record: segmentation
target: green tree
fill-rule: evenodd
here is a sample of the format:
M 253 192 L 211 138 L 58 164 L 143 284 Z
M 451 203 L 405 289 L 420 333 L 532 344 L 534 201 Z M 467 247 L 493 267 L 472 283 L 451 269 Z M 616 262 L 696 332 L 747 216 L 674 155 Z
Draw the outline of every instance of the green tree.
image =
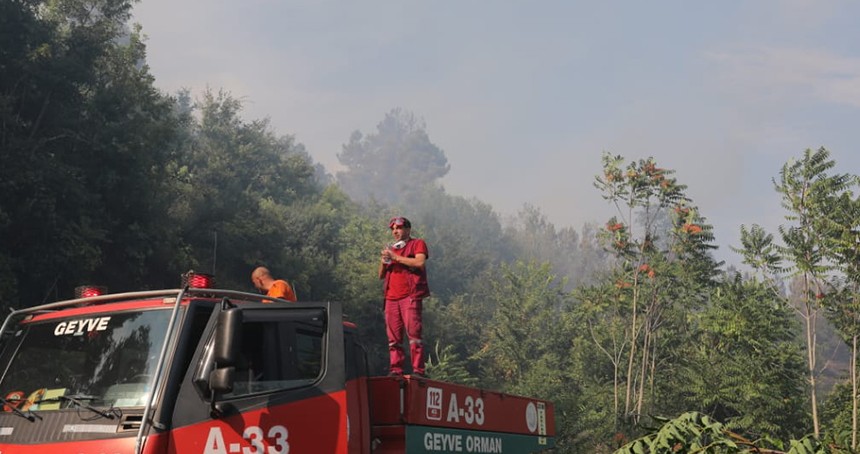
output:
M 481 348 L 471 356 L 480 364 L 481 387 L 551 400 L 556 406 L 561 439 L 574 439 L 567 429 L 573 426 L 573 413 L 569 411 L 577 407 L 579 394 L 568 373 L 572 358 L 568 355 L 572 335 L 570 309 L 572 302 L 571 295 L 564 290 L 564 282 L 552 273 L 549 264 L 516 262 L 512 264 L 502 264 L 488 275 L 481 289 L 477 289 L 472 299 L 485 302 L 487 322 L 472 320 L 472 327 Z
M 563 282 L 559 282 L 547 264 L 525 263 L 520 262 L 510 265 L 502 264 L 497 271 L 498 277 L 489 283 L 487 300 L 495 302 L 496 306 L 490 323 L 485 327 L 486 345 L 479 355 L 489 376 L 495 377 L 499 384 L 518 383 L 527 375 L 537 359 L 549 355 L 559 364 L 561 354 L 566 353 L 560 314 L 569 304 L 570 296 L 563 291 Z M 546 341 L 553 338 L 562 344 Z
M 579 435 L 581 451 L 586 451 L 589 447 L 600 446 L 612 437 L 617 438 L 615 448 L 623 438 L 619 426 L 623 421 L 620 397 L 623 393 L 626 363 L 630 340 L 627 293 L 615 285 L 613 279 L 608 276 L 593 284 L 577 288 L 574 292 L 576 303 L 573 309 L 571 330 L 575 333 L 570 350 L 572 367 L 570 374 L 581 389 L 583 403 L 573 420 L 577 422 L 577 427 L 573 431 Z M 607 452 L 603 448 L 598 452 Z
M 680 375 L 686 407 L 695 409 L 725 423 L 727 428 L 753 438 L 770 435 L 785 439 L 802 434 L 809 425 L 805 412 L 803 358 L 802 349 L 796 338 L 800 327 L 791 310 L 764 285 L 754 281 L 742 281 L 738 274 L 713 291 L 710 302 L 696 318 L 695 336 L 688 345 Z
M 852 192 L 846 191 L 837 199 L 824 220 L 830 224 L 830 236 L 826 239 L 828 256 L 841 272 L 842 280 L 832 283 L 821 299 L 828 320 L 832 322 L 844 339 L 852 347 L 849 366 L 851 394 L 850 405 L 850 419 L 851 447 L 856 451 L 858 443 L 858 406 L 859 406 L 857 362 L 860 333 L 860 198 L 855 197 Z M 834 430 L 841 431 L 837 424 Z
M 790 161 L 782 166 L 779 180 L 774 180 L 775 188 L 782 198 L 782 205 L 787 211 L 785 218 L 791 224 L 781 225 L 778 230 L 784 246 L 775 246 L 772 242 L 773 237 L 755 225 L 749 232 L 743 226 L 741 230 L 744 262 L 767 276 L 768 282 L 777 283 L 775 276 L 784 273 L 799 280 L 800 286 L 797 296 L 800 307 L 799 313 L 805 323 L 805 334 L 807 361 L 807 374 L 814 434 L 817 439 L 820 435 L 820 425 L 818 411 L 817 380 L 819 372 L 817 364 L 817 322 L 821 308 L 827 274 L 833 270 L 833 264 L 827 260 L 828 254 L 827 238 L 832 237 L 837 229 L 828 219 L 837 201 L 852 182 L 847 174 L 829 174 L 835 164 L 825 147 L 814 151 L 807 148 L 800 159 Z M 775 285 L 774 292 L 780 293 Z
M 335 299 L 344 303 L 344 312 L 348 319 L 354 322 L 367 350 L 372 373 L 381 375 L 388 372 L 389 358 L 384 320 L 384 302 L 382 284 L 377 275 L 379 256 L 382 244 L 390 239 L 384 226 L 386 221 L 374 216 L 353 215 L 334 238 L 338 248 L 334 281 L 341 292 Z M 425 339 L 432 338 L 425 334 Z M 425 313 L 427 301 L 425 299 Z
M 347 169 L 337 173 L 337 180 L 342 189 L 356 201 L 365 202 L 373 200 L 389 205 L 401 205 L 422 191 L 435 187 L 437 180 L 446 175 L 450 167 L 443 151 L 431 142 L 424 123 L 409 112 L 399 109 L 392 109 L 377 126 L 377 132 L 366 136 L 358 131 L 354 132 L 338 157 L 340 162 Z
M 618 208 L 618 216 L 611 218 L 600 235 L 605 245 L 617 258 L 611 278 L 616 288 L 614 294 L 603 291 L 595 295 L 612 298 L 613 303 L 595 303 L 588 306 L 600 310 L 605 309 L 625 320 L 627 325 L 623 334 L 615 333 L 619 325 L 613 324 L 606 328 L 615 334 L 593 335 L 596 341 L 611 342 L 600 347 L 614 363 L 623 358 L 627 370 L 614 375 L 614 380 L 623 380 L 625 384 L 623 416 L 635 423 L 644 412 L 647 390 L 656 391 L 661 384 L 656 378 L 657 364 L 670 358 L 669 351 L 663 349 L 676 343 L 660 336 L 661 328 L 675 324 L 678 328 L 661 330 L 666 335 L 684 332 L 682 313 L 674 305 L 684 303 L 686 311 L 702 304 L 719 266 L 709 255 L 713 239 L 712 229 L 685 195 L 686 186 L 679 184 L 671 175 L 673 171 L 657 167 L 653 159 L 644 159 L 624 165 L 624 158 L 603 153 L 603 175 L 597 175 L 595 185 L 602 193 L 604 198 Z M 614 301 L 623 301 L 628 307 L 621 312 Z
M 72 287 L 94 277 L 111 286 L 141 285 L 149 268 L 163 268 L 164 252 L 159 243 L 170 244 L 169 231 L 161 227 L 166 208 L 162 194 L 170 184 L 161 164 L 170 153 L 179 122 L 173 114 L 172 101 L 158 93 L 143 62 L 144 48 L 137 31 L 125 27 L 131 13 L 130 0 L 63 0 L 55 1 L 6 1 L 0 4 L 0 105 L 0 198 L 0 292 L 4 303 L 31 305 L 51 297 L 70 297 Z
M 350 204 L 332 192 L 323 198 L 323 188 L 317 183 L 314 166 L 302 147 L 290 136 L 276 136 L 266 120 L 245 121 L 241 117 L 242 103 L 228 94 L 207 91 L 196 107 L 200 119 L 194 123 L 181 155 L 171 167 L 180 188 L 171 212 L 188 244 L 190 261 L 183 266 L 201 271 L 216 271 L 221 285 L 236 288 L 250 288 L 249 273 L 257 265 L 267 265 L 276 275 L 285 277 L 295 288 L 299 299 L 328 299 L 336 290 L 331 284 L 334 280 L 337 243 L 331 240 L 349 219 Z

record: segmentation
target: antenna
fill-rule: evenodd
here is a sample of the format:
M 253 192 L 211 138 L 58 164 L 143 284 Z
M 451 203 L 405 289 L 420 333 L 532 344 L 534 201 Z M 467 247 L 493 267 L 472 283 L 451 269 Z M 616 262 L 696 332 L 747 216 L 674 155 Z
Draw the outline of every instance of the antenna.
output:
M 214 238 L 213 243 L 213 257 L 212 274 L 216 274 L 217 249 L 217 231 L 213 229 L 213 234 Z
M 45 304 L 50 296 L 51 292 L 54 291 L 54 290 L 57 285 L 60 276 L 58 273 L 50 287 L 48 289 L 43 299 L 42 304 Z

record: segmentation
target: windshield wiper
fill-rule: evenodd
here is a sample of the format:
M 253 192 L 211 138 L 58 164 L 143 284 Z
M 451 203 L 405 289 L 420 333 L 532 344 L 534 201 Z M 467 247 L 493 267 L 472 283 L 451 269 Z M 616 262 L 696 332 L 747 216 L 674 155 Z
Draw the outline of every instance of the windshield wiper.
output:
M 60 396 L 48 399 L 41 400 L 38 402 L 59 401 L 64 401 L 69 402 L 76 407 L 80 408 L 84 408 L 98 414 L 103 417 L 111 419 L 118 415 L 116 413 L 118 409 L 112 406 L 106 411 L 101 410 L 85 402 L 86 401 L 99 399 L 95 396 L 83 395 L 60 395 Z
M 29 410 L 25 412 L 17 408 L 17 406 L 15 406 L 21 402 L 14 403 L 4 398 L 0 397 L 0 403 L 4 404 L 5 407 L 10 409 L 15 414 L 31 421 L 35 421 L 35 419 L 43 419 L 41 416 Z

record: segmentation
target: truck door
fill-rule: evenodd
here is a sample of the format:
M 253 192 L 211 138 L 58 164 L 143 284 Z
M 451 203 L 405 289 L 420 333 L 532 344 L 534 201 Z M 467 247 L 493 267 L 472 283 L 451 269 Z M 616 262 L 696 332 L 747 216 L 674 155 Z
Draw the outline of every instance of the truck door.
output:
M 215 454 L 282 454 L 301 452 L 346 454 L 349 434 L 346 401 L 342 317 L 340 306 L 331 303 L 266 304 L 242 304 L 242 325 L 239 357 L 235 364 L 233 390 L 216 397 L 213 415 L 210 393 L 205 392 L 200 383 L 213 368 L 211 357 L 212 337 L 210 329 L 209 339 L 196 354 L 196 368 L 190 368 L 179 393 L 169 432 L 169 452 Z

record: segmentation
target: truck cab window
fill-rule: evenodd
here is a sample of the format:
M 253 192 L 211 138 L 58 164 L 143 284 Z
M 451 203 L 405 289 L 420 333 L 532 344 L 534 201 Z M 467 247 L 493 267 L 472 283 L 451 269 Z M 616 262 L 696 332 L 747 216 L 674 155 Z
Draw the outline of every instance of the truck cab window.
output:
M 233 392 L 222 396 L 227 399 L 247 395 L 307 386 L 315 382 L 322 375 L 323 343 L 324 324 L 320 317 L 296 317 L 294 313 L 287 317 L 277 317 L 270 313 L 258 314 L 253 311 L 246 311 L 242 331 L 241 351 L 236 366 L 234 388 Z

